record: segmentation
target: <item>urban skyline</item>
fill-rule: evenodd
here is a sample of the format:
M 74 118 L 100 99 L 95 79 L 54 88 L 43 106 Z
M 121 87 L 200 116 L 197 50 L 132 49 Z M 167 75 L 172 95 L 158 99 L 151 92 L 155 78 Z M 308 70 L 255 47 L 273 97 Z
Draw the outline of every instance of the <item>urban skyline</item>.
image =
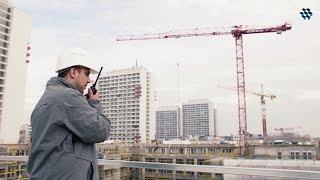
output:
M 158 105 L 172 105 L 177 104 L 177 63 L 180 63 L 180 102 L 196 99 L 208 98 L 214 102 L 218 110 L 217 117 L 221 123 L 218 128 L 222 136 L 238 132 L 237 105 L 237 93 L 215 87 L 217 82 L 233 86 L 236 84 L 235 55 L 234 38 L 227 36 L 177 39 L 121 42 L 116 42 L 116 38 L 121 35 L 163 32 L 178 29 L 190 29 L 208 27 L 228 27 L 239 24 L 257 26 L 279 25 L 289 21 L 292 25 L 292 30 L 281 34 L 253 35 L 244 36 L 244 50 L 246 85 L 248 89 L 256 90 L 260 88 L 260 83 L 264 83 L 266 91 L 278 96 L 274 101 L 267 100 L 267 127 L 270 134 L 274 128 L 301 126 L 312 136 L 320 136 L 317 129 L 318 119 L 315 113 L 320 104 L 320 87 L 315 82 L 319 81 L 319 74 L 316 69 L 319 64 L 317 60 L 317 47 L 319 47 L 320 39 L 318 24 L 320 20 L 317 12 L 320 12 L 319 2 L 311 1 L 298 2 L 286 1 L 270 1 L 266 2 L 244 1 L 239 2 L 235 1 L 178 1 L 146 2 L 141 0 L 133 2 L 99 1 L 94 3 L 86 1 L 49 1 L 45 2 L 16 0 L 13 4 L 31 14 L 34 20 L 31 44 L 32 48 L 31 59 L 28 69 L 26 100 L 26 110 L 25 121 L 28 122 L 28 117 L 34 105 L 43 91 L 46 82 L 51 76 L 55 76 L 54 69 L 57 56 L 63 48 L 73 46 L 81 46 L 88 50 L 93 57 L 93 63 L 97 66 L 104 66 L 106 71 L 134 66 L 137 59 L 138 64 L 146 67 L 155 74 Z M 248 132 L 258 134 L 262 134 L 260 101 L 258 97 L 247 95 Z M 299 13 L 301 9 L 308 7 L 315 13 L 309 21 L 303 20 Z M 47 39 L 44 46 L 43 39 Z

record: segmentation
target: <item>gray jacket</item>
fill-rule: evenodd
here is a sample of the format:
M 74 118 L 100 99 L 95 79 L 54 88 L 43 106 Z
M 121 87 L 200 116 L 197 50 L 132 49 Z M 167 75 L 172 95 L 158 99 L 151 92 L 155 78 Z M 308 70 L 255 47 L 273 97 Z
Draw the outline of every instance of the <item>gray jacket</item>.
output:
M 31 151 L 29 157 L 27 169 L 30 175 L 30 180 L 56 180 L 76 180 L 99 179 L 98 170 L 96 149 L 94 143 L 104 142 L 108 137 L 110 132 L 110 123 L 106 116 L 103 114 L 103 110 L 99 102 L 95 100 L 87 100 L 79 91 L 63 78 L 53 77 L 47 83 L 46 89 L 44 93 L 33 111 L 31 117 L 32 134 L 31 135 Z

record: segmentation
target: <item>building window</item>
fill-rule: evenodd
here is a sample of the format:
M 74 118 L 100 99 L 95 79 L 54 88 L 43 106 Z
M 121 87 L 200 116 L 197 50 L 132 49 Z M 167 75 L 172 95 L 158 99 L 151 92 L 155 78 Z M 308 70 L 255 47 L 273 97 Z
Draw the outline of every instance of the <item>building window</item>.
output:
M 276 153 L 278 154 L 278 159 L 282 159 L 282 153 L 280 152 Z
M 184 154 L 184 149 L 180 148 L 182 149 L 179 149 L 179 154 Z
M 196 149 L 192 148 L 190 151 L 190 154 L 196 154 Z
M 215 149 L 211 149 L 213 148 L 209 149 L 210 153 L 211 154 L 215 154 Z
M 159 170 L 158 169 L 159 173 L 164 174 L 172 174 L 174 172 L 171 170 Z
M 161 154 L 165 154 L 165 148 L 162 148 L 161 150 Z
M 303 158 L 305 161 L 308 157 L 307 156 L 307 152 L 303 152 Z
M 187 171 L 186 173 L 190 175 L 194 175 L 194 172 Z
M 6 58 L 2 56 L 1 58 L 1 62 L 6 62 Z
M 313 159 L 312 153 L 310 152 L 308 152 L 308 159 Z
M 300 155 L 299 152 L 295 152 L 295 159 L 300 159 Z
M 291 159 L 295 159 L 295 157 L 294 152 L 291 152 Z
M 176 171 L 176 174 L 183 174 L 183 171 Z
M 0 64 L 0 68 L 3 69 L 5 69 L 6 65 L 2 64 Z
M 187 164 L 192 164 L 193 166 L 194 162 L 194 159 L 187 159 Z
M 183 159 L 176 159 L 176 164 L 183 164 Z
M 159 163 L 173 163 L 173 160 L 172 159 L 162 158 L 164 159 L 160 158 L 159 161 Z
M 197 164 L 200 165 L 205 165 L 205 159 L 198 159 Z
M 152 172 L 156 172 L 156 170 L 154 169 L 145 169 L 145 172 L 150 172 L 148 173 Z
M 145 162 L 155 162 L 155 159 L 153 158 L 145 158 Z

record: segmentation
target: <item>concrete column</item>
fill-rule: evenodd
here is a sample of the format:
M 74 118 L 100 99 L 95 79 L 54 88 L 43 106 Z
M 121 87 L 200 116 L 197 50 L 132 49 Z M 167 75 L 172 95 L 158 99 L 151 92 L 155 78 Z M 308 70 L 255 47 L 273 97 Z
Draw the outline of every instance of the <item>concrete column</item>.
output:
M 145 172 L 145 168 L 142 168 L 142 173 L 144 176 Z M 145 162 L 145 157 L 142 157 L 141 161 L 142 159 L 142 162 Z
M 194 172 L 194 179 L 198 179 L 198 172 Z M 197 158 L 194 158 L 194 165 L 197 165 Z
M 183 164 L 187 164 L 187 162 L 186 158 L 183 158 Z M 183 171 L 183 175 L 187 174 L 186 173 L 186 171 Z
M 176 171 L 173 171 L 173 175 L 172 179 L 175 180 L 176 178 Z M 176 158 L 174 156 L 173 160 L 173 164 L 176 164 Z
M 155 162 L 158 163 L 160 161 L 158 159 L 160 158 L 155 158 Z M 158 173 L 159 172 L 157 168 L 155 172 L 156 173 Z

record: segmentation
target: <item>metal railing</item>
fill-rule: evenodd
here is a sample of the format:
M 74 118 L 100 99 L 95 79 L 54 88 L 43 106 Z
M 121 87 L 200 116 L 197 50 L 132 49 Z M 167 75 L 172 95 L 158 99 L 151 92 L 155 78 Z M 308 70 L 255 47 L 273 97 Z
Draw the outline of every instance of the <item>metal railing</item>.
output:
M 320 172 L 316 171 L 289 170 L 285 169 L 280 169 L 258 168 L 231 167 L 223 166 L 196 165 L 180 164 L 158 163 L 131 161 L 109 160 L 100 160 L 97 162 L 101 165 L 119 167 L 143 168 L 154 169 L 170 170 L 175 171 L 186 171 L 201 172 L 223 174 L 239 175 L 252 176 L 277 177 L 285 178 L 300 179 L 320 179 Z M 0 156 L 0 161 L 28 161 L 28 156 Z

